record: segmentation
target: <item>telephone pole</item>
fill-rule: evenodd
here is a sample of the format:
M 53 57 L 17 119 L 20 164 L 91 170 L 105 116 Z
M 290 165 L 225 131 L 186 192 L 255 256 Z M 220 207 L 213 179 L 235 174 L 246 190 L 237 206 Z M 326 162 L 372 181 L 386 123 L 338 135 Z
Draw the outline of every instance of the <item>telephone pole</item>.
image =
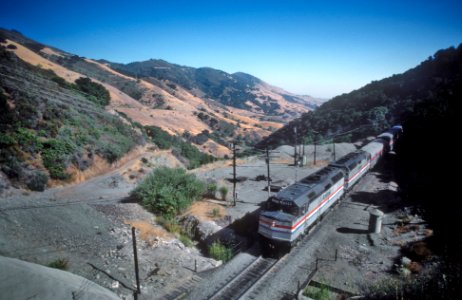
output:
M 336 152 L 335 143 L 335 139 L 333 139 L 333 156 L 335 162 L 336 160 Z
M 234 141 L 232 145 L 233 155 L 233 205 L 236 206 L 236 146 Z
M 297 155 L 298 157 L 297 152 L 297 128 L 298 127 L 294 126 L 294 166 L 298 165 L 297 164 Z
M 268 199 L 271 195 L 271 186 L 270 169 L 270 163 L 269 150 L 270 149 L 266 148 L 266 155 L 267 173 L 267 183 L 268 195 Z
M 138 262 L 137 249 L 136 240 L 135 227 L 133 227 L 131 228 L 132 234 L 132 238 L 134 257 L 135 270 L 136 282 L 136 291 L 134 291 L 134 295 L 135 299 L 137 299 L 137 295 L 140 294 L 141 294 L 140 287 L 139 273 Z
M 315 135 L 314 144 L 314 158 L 313 165 L 316 165 L 316 137 Z

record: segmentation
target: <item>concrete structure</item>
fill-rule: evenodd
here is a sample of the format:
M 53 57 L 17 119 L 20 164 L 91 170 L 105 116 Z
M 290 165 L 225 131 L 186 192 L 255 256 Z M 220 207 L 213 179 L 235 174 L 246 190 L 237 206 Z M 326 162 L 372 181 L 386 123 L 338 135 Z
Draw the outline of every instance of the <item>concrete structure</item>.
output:
M 384 215 L 385 214 L 381 211 L 377 209 L 373 209 L 369 211 L 370 215 L 369 224 L 369 231 L 372 233 L 379 233 L 381 232 L 382 222 Z

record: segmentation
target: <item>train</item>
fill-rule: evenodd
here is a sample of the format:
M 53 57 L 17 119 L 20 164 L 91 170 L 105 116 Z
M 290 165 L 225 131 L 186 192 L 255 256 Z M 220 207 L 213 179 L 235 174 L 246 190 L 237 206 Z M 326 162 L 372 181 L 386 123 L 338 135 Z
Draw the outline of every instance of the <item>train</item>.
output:
M 259 215 L 258 232 L 263 244 L 270 249 L 289 250 L 295 245 L 314 223 L 321 219 L 324 213 L 337 202 L 371 169 L 377 164 L 386 153 L 395 150 L 395 144 L 403 132 L 402 125 L 396 125 L 380 134 L 375 139 L 356 151 L 349 153 L 312 174 L 283 189 L 273 196 L 269 197 L 262 207 Z

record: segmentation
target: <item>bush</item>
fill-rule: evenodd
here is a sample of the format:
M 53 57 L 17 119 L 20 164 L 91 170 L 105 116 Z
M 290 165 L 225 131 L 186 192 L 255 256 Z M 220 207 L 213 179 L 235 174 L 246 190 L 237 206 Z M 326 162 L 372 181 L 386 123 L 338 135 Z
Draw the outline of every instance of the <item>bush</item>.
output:
M 232 253 L 231 249 L 222 244 L 218 241 L 218 242 L 211 243 L 213 244 L 208 248 L 210 257 L 216 260 L 221 260 L 225 262 L 229 261 L 232 257 Z
M 42 172 L 38 171 L 38 172 L 33 173 L 30 177 L 27 182 L 27 186 L 30 190 L 37 191 L 44 191 L 47 185 L 48 181 L 48 175 Z
M 218 208 L 213 208 L 209 213 L 209 215 L 213 218 L 221 217 L 220 209 Z
M 180 234 L 179 239 L 186 247 L 192 247 L 194 244 L 192 240 L 186 235 L 184 234 Z
M 219 188 L 219 191 L 221 195 L 223 201 L 226 201 L 226 197 L 228 193 L 228 188 L 225 186 L 223 186 Z
M 48 264 L 48 267 L 64 270 L 67 270 L 69 265 L 69 261 L 66 259 L 64 259 L 60 258 L 53 261 Z
M 174 169 L 163 167 L 155 170 L 147 176 L 145 180 L 138 185 L 131 193 L 137 200 L 141 201 L 145 208 L 154 213 L 170 217 L 174 216 L 184 210 L 191 205 L 191 203 L 203 195 L 205 191 L 205 184 L 197 179 L 193 174 L 186 174 L 185 170 L 178 168 Z
M 66 169 L 69 157 L 74 151 L 76 147 L 66 140 L 56 139 L 50 139 L 42 144 L 43 148 L 42 154 L 42 158 L 44 166 L 48 169 L 51 178 L 64 180 L 69 178 L 69 174 L 66 173 Z
M 215 198 L 216 197 L 217 185 L 215 182 L 211 182 L 207 184 L 206 192 L 206 196 L 211 198 Z
M 179 224 L 177 219 L 173 217 L 165 216 L 158 216 L 160 217 L 156 218 L 156 222 L 167 230 L 168 232 L 173 233 L 179 233 L 181 232 L 181 228 Z
M 326 284 L 322 284 L 320 285 L 322 286 L 318 287 L 309 286 L 304 290 L 303 295 L 308 297 L 312 299 L 321 300 L 329 300 L 330 298 L 330 293 L 329 288 Z
M 76 86 L 83 92 L 87 94 L 87 98 L 91 101 L 99 105 L 104 106 L 108 105 L 110 100 L 110 95 L 106 88 L 100 84 L 94 82 L 89 78 L 81 77 L 75 81 Z

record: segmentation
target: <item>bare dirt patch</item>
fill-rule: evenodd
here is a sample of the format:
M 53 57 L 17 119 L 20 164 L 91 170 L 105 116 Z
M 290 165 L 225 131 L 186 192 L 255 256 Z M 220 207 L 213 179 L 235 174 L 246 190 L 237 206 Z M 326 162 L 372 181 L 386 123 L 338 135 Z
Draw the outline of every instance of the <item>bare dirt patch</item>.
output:
M 140 238 L 148 243 L 152 245 L 153 243 L 161 238 L 170 242 L 174 237 L 164 229 L 160 226 L 154 225 L 149 222 L 145 220 L 125 220 L 124 223 L 131 226 L 136 228 L 140 233 Z
M 226 210 L 223 206 L 218 204 L 205 201 L 197 201 L 182 215 L 191 215 L 197 217 L 201 221 L 213 221 L 221 218 L 226 215 Z

